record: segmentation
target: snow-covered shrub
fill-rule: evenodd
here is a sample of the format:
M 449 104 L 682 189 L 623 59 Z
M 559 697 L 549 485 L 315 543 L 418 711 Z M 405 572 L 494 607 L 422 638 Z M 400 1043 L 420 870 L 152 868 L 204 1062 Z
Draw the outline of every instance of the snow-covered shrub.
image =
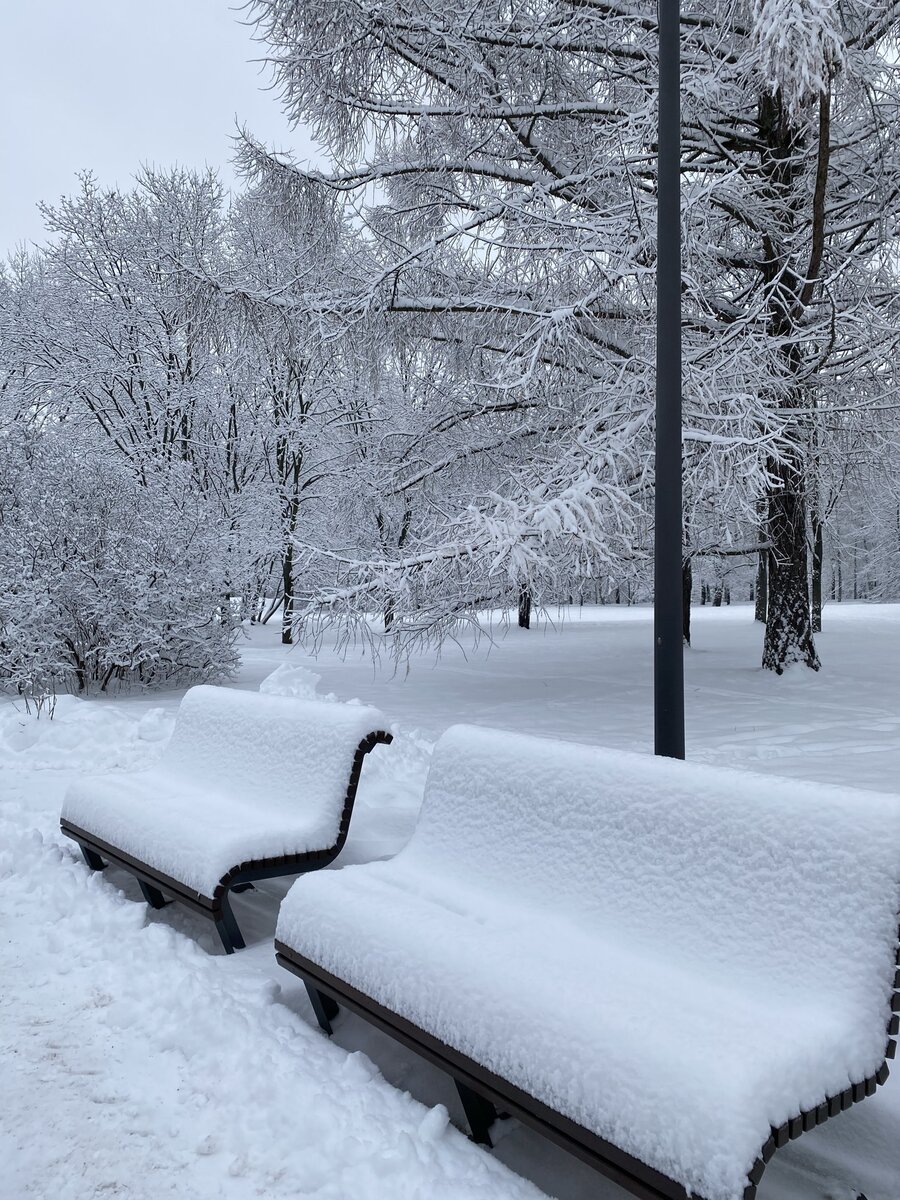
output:
M 222 678 L 235 670 L 240 622 L 228 597 L 226 541 L 207 510 L 178 479 L 177 472 L 140 478 L 128 467 L 91 447 L 65 444 L 58 432 L 52 437 L 39 437 L 29 445 L 8 436 L 0 449 L 0 686 L 29 697 L 64 690 L 80 693 L 132 686 L 151 688 Z

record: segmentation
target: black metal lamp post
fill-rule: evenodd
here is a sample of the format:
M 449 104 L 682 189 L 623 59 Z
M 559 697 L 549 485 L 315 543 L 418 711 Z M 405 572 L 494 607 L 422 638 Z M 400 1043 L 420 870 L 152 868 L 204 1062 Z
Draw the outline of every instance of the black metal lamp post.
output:
M 680 0 L 658 0 L 659 54 L 656 412 L 654 589 L 654 748 L 657 755 L 684 759 L 683 610 L 682 577 L 682 432 L 680 157 Z

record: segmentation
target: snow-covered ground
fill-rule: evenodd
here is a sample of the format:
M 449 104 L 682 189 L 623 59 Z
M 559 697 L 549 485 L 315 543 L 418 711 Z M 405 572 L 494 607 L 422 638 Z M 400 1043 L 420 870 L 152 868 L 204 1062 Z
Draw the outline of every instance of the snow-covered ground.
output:
M 300 983 L 274 965 L 271 937 L 285 883 L 270 883 L 235 900 L 249 949 L 228 958 L 220 953 L 207 923 L 176 906 L 150 914 L 131 879 L 114 871 L 90 875 L 56 825 L 67 781 L 81 772 L 127 770 L 154 762 L 169 731 L 180 693 L 116 701 L 60 700 L 54 720 L 37 722 L 7 700 L 0 707 L 0 1198 L 207 1200 L 302 1196 L 355 1200 L 537 1199 L 543 1192 L 567 1200 L 618 1200 L 624 1193 L 536 1135 L 507 1122 L 493 1156 L 471 1145 L 446 1122 L 462 1119 L 449 1081 L 353 1017 L 344 1014 L 331 1044 L 317 1031 Z M 323 648 L 318 657 L 281 647 L 275 627 L 253 630 L 238 687 L 308 694 L 314 670 L 320 692 L 374 703 L 396 721 L 394 746 L 375 749 L 367 764 L 344 861 L 389 854 L 402 843 L 414 821 L 432 741 L 449 723 L 462 720 L 647 751 L 652 741 L 652 644 L 649 610 L 589 609 L 525 631 L 498 629 L 494 643 L 446 647 L 439 660 L 415 660 L 408 672 Z M 779 680 L 759 670 L 762 631 L 747 607 L 696 610 L 693 648 L 686 657 L 688 756 L 806 779 L 896 790 L 900 757 L 900 605 L 828 607 L 819 675 L 795 669 Z M 876 1096 L 784 1149 L 766 1171 L 759 1200 L 899 1200 L 900 1192 L 900 1084 L 894 1076 Z

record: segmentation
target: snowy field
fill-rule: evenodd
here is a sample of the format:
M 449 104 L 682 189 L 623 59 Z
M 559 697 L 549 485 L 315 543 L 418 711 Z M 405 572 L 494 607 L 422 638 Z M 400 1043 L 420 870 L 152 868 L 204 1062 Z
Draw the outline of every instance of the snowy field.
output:
M 131 879 L 112 870 L 92 876 L 57 829 L 59 806 L 68 781 L 81 772 L 126 770 L 153 762 L 171 728 L 180 693 L 118 701 L 60 700 L 53 722 L 34 720 L 9 701 L 0 702 L 0 1197 L 231 1200 L 307 1196 L 345 1200 L 523 1200 L 547 1194 L 566 1200 L 619 1200 L 623 1192 L 528 1130 L 503 1122 L 497 1152 L 486 1155 L 452 1128 L 462 1121 L 449 1080 L 348 1014 L 342 1017 L 333 1043 L 318 1033 L 300 982 L 275 966 L 271 938 L 284 883 L 268 883 L 234 901 L 249 949 L 228 958 L 220 953 L 210 924 L 176 906 L 150 914 Z M 237 687 L 308 695 L 317 674 L 319 693 L 374 703 L 394 720 L 395 745 L 374 751 L 366 766 L 344 862 L 390 854 L 402 844 L 415 818 L 431 744 L 445 727 L 458 719 L 649 752 L 652 739 L 652 642 L 649 610 L 585 608 L 525 630 L 497 628 L 494 642 L 446 647 L 439 660 L 421 659 L 401 673 L 352 653 L 343 660 L 326 646 L 317 657 L 281 647 L 275 626 L 252 631 Z M 694 610 L 694 648 L 685 656 L 688 757 L 804 779 L 897 791 L 900 756 L 900 605 L 827 607 L 818 676 L 796 668 L 780 680 L 759 670 L 762 632 L 748 607 Z M 879 1094 L 779 1152 L 765 1174 L 759 1200 L 893 1200 L 900 1198 L 900 1084 L 893 1076 Z

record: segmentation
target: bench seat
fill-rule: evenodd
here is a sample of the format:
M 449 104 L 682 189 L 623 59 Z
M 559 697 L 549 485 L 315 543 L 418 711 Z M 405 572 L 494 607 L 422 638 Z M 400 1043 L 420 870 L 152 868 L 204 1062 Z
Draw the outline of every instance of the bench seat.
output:
M 660 946 L 637 947 L 500 903 L 488 893 L 459 895 L 452 882 L 381 864 L 333 872 L 291 892 L 283 903 L 277 938 L 425 1032 L 437 1037 L 582 1126 L 599 1130 L 628 1152 L 645 1159 L 697 1189 L 710 1179 L 689 1164 L 713 1165 L 743 1145 L 738 1196 L 771 1129 L 846 1087 L 856 1060 L 838 1051 L 821 1080 L 810 1087 L 811 1070 L 824 1048 L 853 1042 L 851 1013 L 843 1022 L 826 1008 L 768 1004 L 714 978 L 697 979 Z M 873 1072 L 884 1058 L 883 1036 L 871 1062 Z M 376 981 L 365 968 L 373 958 L 382 964 Z M 707 1188 L 703 1195 L 736 1194 Z M 796 1100 L 787 1101 L 786 1079 Z
M 323 827 L 316 814 L 307 813 L 299 801 L 292 812 L 275 803 L 267 803 L 268 797 L 244 791 L 238 786 L 186 778 L 168 769 L 155 769 L 131 775 L 125 780 L 112 777 L 82 780 L 70 787 L 63 815 L 68 824 L 84 828 L 160 873 L 171 875 L 192 890 L 211 897 L 224 876 L 243 862 L 303 855 L 330 847 L 336 839 L 339 813 L 333 827 Z
M 61 829 L 96 856 L 130 869 L 150 888 L 159 888 L 215 916 L 229 888 L 275 874 L 292 874 L 324 865 L 337 855 L 346 837 L 363 756 L 375 743 L 389 741 L 382 713 L 368 706 L 297 700 L 204 686 L 191 689 L 182 700 L 171 740 L 157 768 L 131 774 L 78 779 L 68 789 L 61 814 Z
M 781 1142 L 842 1106 L 834 1098 L 860 1098 L 886 1075 L 900 890 L 900 809 L 896 798 L 856 794 L 486 730 L 456 726 L 436 747 L 419 826 L 397 858 L 296 881 L 282 904 L 276 936 L 280 961 L 329 995 L 381 1023 L 492 1099 L 528 1105 L 576 1142 L 607 1145 L 609 1173 L 644 1197 L 696 1194 L 708 1200 L 742 1200 L 753 1193 L 764 1161 Z

